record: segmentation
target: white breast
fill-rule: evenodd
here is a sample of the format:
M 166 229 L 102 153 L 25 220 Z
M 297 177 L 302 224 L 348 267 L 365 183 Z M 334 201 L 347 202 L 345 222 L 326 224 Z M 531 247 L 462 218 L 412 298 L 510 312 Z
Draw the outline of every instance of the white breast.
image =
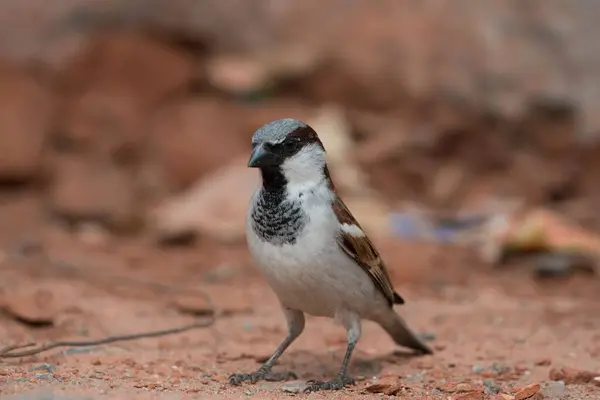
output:
M 365 272 L 339 248 L 336 239 L 340 226 L 331 206 L 332 194 L 325 184 L 320 187 L 303 190 L 301 199 L 308 221 L 294 244 L 275 245 L 262 241 L 249 226 L 251 210 L 248 214 L 247 240 L 251 254 L 282 303 L 288 307 L 301 310 L 312 315 L 327 316 L 333 317 L 338 309 L 342 307 L 352 309 L 360 314 L 365 314 L 371 302 L 382 297 L 376 290 L 374 285 Z

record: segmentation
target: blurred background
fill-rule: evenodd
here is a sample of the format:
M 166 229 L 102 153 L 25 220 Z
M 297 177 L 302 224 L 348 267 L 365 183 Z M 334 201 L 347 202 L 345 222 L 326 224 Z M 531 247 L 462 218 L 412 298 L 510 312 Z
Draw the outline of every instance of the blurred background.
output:
M 596 305 L 599 293 L 595 259 L 600 249 L 600 91 L 599 2 L 584 0 L 509 0 L 502 2 L 471 0 L 373 1 L 333 0 L 202 0 L 2 0 L 0 9 L 0 305 L 4 310 L 0 339 L 7 344 L 31 339 L 130 330 L 131 311 L 162 300 L 179 311 L 207 307 L 205 300 L 179 299 L 185 285 L 215 291 L 212 301 L 222 308 L 240 308 L 231 296 L 247 287 L 264 290 L 245 249 L 244 218 L 249 197 L 259 181 L 256 171 L 246 168 L 250 138 L 255 129 L 274 118 L 294 117 L 315 127 L 328 150 L 333 177 L 349 207 L 380 248 L 399 291 L 435 296 L 456 285 L 465 290 L 515 291 L 528 298 L 547 295 L 577 297 Z M 134 326 L 154 326 L 179 317 L 164 312 L 136 322 Z M 588 352 L 600 351 L 600 337 L 579 340 Z M 418 311 L 422 327 L 433 330 L 430 315 Z M 488 307 L 503 302 L 492 297 Z M 49 330 L 31 330 L 40 324 Z

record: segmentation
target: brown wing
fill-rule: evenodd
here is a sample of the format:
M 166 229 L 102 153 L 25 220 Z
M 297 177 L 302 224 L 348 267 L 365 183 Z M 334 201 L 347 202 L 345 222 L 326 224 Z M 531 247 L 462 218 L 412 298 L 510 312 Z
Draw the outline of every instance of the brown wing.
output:
M 404 300 L 395 291 L 390 281 L 390 277 L 378 252 L 366 234 L 362 235 L 355 235 L 341 230 L 338 238 L 338 242 L 341 248 L 365 271 L 388 300 L 391 306 L 394 304 L 404 304 Z M 333 203 L 333 209 L 340 223 L 343 224 L 353 225 L 362 230 L 362 229 L 347 207 L 337 195 Z

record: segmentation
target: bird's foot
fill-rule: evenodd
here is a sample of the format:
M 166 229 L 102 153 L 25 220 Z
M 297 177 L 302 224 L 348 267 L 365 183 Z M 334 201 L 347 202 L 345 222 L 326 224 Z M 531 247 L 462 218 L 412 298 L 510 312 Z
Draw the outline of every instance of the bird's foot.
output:
M 228 380 L 231 385 L 239 386 L 244 382 L 249 382 L 253 384 L 262 381 L 283 381 L 293 379 L 297 379 L 297 376 L 292 372 L 275 372 L 267 371 L 259 369 L 255 372 L 251 373 L 237 373 L 230 376 Z
M 339 390 L 343 388 L 348 385 L 354 385 L 354 379 L 347 375 L 337 375 L 335 378 L 329 381 L 309 381 L 307 386 L 304 391 L 307 392 L 312 392 L 324 390 Z

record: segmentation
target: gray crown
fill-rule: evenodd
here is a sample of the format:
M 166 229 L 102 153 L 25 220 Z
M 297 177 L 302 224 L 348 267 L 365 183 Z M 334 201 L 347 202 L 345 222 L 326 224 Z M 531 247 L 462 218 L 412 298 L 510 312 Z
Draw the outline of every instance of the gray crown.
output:
M 267 142 L 276 143 L 284 140 L 287 135 L 297 129 L 308 126 L 306 124 L 298 120 L 291 118 L 285 118 L 272 121 L 262 126 L 256 130 L 252 138 L 252 143 L 258 143 Z

